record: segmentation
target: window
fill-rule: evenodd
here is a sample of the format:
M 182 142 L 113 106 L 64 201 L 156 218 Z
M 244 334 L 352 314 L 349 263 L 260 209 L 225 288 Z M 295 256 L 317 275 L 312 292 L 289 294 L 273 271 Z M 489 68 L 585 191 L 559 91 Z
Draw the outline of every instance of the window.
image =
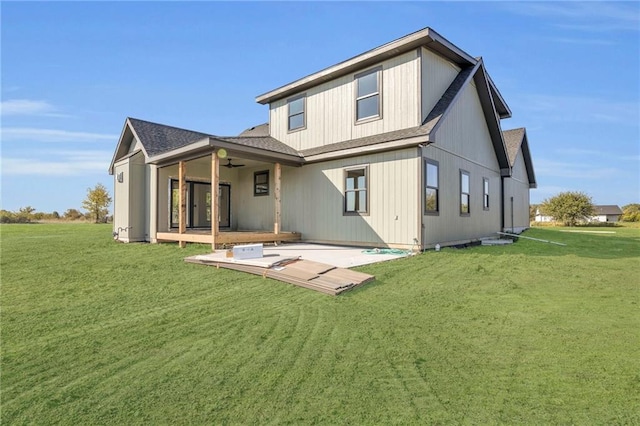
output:
M 305 112 L 306 102 L 305 103 L 306 97 L 305 95 L 301 95 L 288 101 L 288 130 L 291 131 L 305 128 L 306 126 Z
M 380 78 L 381 70 L 379 67 L 356 76 L 356 121 L 379 117 L 381 116 L 380 109 L 381 109 L 380 94 Z
M 483 178 L 483 209 L 485 210 L 489 210 L 489 181 L 487 178 Z
M 269 170 L 254 172 L 254 196 L 258 196 L 269 195 Z
M 435 161 L 426 159 L 425 162 L 425 213 L 438 213 L 439 209 L 439 164 Z
M 470 195 L 469 172 L 460 169 L 460 195 L 461 193 L 460 202 L 460 213 L 463 215 L 470 215 Z
M 367 181 L 367 167 L 359 167 L 345 170 L 345 203 L 344 212 L 347 214 L 360 214 L 368 212 Z

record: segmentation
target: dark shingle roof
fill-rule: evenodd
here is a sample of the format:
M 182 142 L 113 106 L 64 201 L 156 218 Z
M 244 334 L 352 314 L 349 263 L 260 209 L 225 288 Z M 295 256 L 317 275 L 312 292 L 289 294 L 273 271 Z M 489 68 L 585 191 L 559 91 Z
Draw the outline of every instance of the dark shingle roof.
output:
M 525 130 L 524 128 L 519 128 L 503 131 L 503 135 L 507 150 L 510 166 L 513 167 L 522 143 L 524 138 Z
M 264 123 L 250 128 L 242 132 L 239 136 L 269 136 L 269 125 L 268 123 Z
M 619 206 L 615 205 L 594 205 L 594 214 L 597 215 L 622 215 L 623 213 Z
M 393 141 L 406 139 L 418 136 L 428 135 L 430 129 L 425 126 L 418 126 L 410 128 L 394 131 L 351 140 L 325 145 L 304 150 L 299 153 L 305 157 L 354 148 L 369 146 Z
M 300 156 L 294 149 L 275 139 L 267 135 L 263 136 L 250 136 L 224 137 L 192 131 L 137 119 L 129 118 L 129 121 L 149 157 L 157 155 L 180 148 L 205 139 L 211 138 L 242 146 L 262 149 L 268 151 L 296 156 Z M 255 127 L 264 131 L 264 125 Z
M 447 110 L 458 94 L 474 69 L 476 67 L 469 67 L 459 72 L 445 92 L 424 121 L 422 125 L 429 126 L 431 130 Z
M 210 137 L 206 134 L 150 122 L 133 118 L 128 119 L 148 155 L 152 156 L 188 145 L 195 142 Z
M 215 139 L 243 146 L 255 148 L 283 154 L 291 155 L 299 157 L 299 153 L 294 149 L 287 145 L 270 136 L 255 136 L 221 137 L 213 136 Z

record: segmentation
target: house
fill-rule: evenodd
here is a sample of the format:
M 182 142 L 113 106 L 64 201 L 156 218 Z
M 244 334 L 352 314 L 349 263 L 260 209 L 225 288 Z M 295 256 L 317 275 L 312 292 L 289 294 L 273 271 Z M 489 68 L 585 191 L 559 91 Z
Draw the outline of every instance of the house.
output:
M 527 139 L 526 129 L 522 128 L 504 131 L 503 135 L 507 150 L 511 172 L 510 175 L 503 178 L 504 202 L 504 228 L 513 233 L 520 233 L 530 227 L 530 207 L 529 188 L 536 188 L 535 176 Z
M 525 129 L 502 132 L 501 120 L 511 117 L 511 111 L 489 75 L 482 59 L 471 56 L 428 27 L 258 96 L 255 101 L 269 107 L 269 122 L 230 137 L 192 131 L 127 117 L 109 169 L 114 176 L 114 232 L 121 241 L 168 241 L 209 243 L 215 246 L 244 242 L 297 240 L 348 245 L 422 249 L 435 246 L 465 243 L 485 237 L 503 229 L 520 231 L 528 227 L 529 189 L 537 187 Z
M 554 220 L 555 219 L 551 216 L 546 215 L 542 214 L 541 210 L 540 209 L 536 209 L 536 214 L 534 220 L 536 222 L 553 222 Z
M 623 213 L 620 207 L 616 205 L 594 205 L 594 214 L 589 221 L 596 222 L 618 222 L 620 218 Z

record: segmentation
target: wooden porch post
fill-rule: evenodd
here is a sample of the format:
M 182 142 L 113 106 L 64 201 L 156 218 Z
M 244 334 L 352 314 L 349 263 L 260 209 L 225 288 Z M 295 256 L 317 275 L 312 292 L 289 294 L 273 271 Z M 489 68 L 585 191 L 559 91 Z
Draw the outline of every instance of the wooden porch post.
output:
M 219 231 L 219 159 L 217 154 L 214 150 L 211 155 L 211 232 L 212 240 L 211 238 L 212 252 L 215 252 L 216 246 L 216 241 Z
M 279 235 L 281 228 L 281 163 L 275 163 L 274 190 L 275 211 L 274 222 L 274 234 Z
M 180 161 L 178 166 L 179 172 L 179 225 L 178 234 L 184 234 L 186 230 L 186 165 L 184 161 Z M 182 249 L 186 246 L 186 242 L 182 240 L 179 241 L 179 245 Z

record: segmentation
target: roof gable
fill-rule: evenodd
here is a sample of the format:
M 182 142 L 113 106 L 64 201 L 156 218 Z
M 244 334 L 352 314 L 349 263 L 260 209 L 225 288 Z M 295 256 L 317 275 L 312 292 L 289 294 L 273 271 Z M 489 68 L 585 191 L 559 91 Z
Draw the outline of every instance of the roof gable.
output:
M 514 166 L 520 152 L 522 154 L 529 182 L 530 188 L 536 188 L 537 186 L 534 170 L 531 157 L 525 128 L 516 128 L 518 129 L 505 130 L 503 133 L 509 159 L 510 167 Z
M 453 63 L 462 68 L 476 65 L 481 59 L 473 57 L 443 37 L 430 27 L 427 27 L 370 50 L 334 65 L 265 93 L 257 96 L 255 101 L 261 104 L 267 104 L 303 91 L 326 82 L 363 69 L 422 46 L 438 54 Z M 496 99 L 495 106 L 501 118 L 507 118 L 511 116 L 511 112 L 492 80 L 488 78 L 492 96 Z
M 218 147 L 265 156 L 273 155 L 284 155 L 292 162 L 301 161 L 298 151 L 264 133 L 269 129 L 263 125 L 257 126 L 244 132 L 239 136 L 217 136 L 133 118 L 127 118 L 109 169 L 112 175 L 115 162 L 125 157 L 128 153 L 133 137 L 141 143 L 146 162 L 152 163 L 182 156 L 190 155 Z
M 506 170 L 510 169 L 507 153 L 493 99 L 491 86 L 488 80 L 481 57 L 474 66 L 461 70 L 429 114 L 422 125 L 430 126 L 430 140 L 437 142 L 437 131 L 450 111 L 458 100 L 466 86 L 473 80 L 475 83 L 478 94 L 489 132 L 500 168 Z
M 619 206 L 615 205 L 595 205 L 594 208 L 594 215 L 622 215 L 623 213 Z

